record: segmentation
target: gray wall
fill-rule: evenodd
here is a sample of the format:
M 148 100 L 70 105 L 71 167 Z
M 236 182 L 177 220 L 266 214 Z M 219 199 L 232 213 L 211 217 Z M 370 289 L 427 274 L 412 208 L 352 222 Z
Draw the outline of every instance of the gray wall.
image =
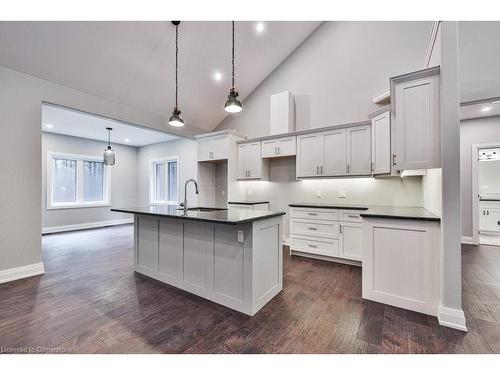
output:
M 91 95 L 12 70 L 0 67 L 0 127 L 2 134 L 0 138 L 0 167 L 4 175 L 4 183 L 0 184 L 0 270 L 37 263 L 41 262 L 42 195 L 41 146 L 41 101 L 49 102 L 131 123 L 159 129 L 166 129 L 166 118 L 116 102 Z
M 138 205 L 149 205 L 149 160 L 158 158 L 175 156 L 179 157 L 179 164 L 178 168 L 179 174 L 178 198 L 181 203 L 184 199 L 184 182 L 190 178 L 197 179 L 197 141 L 189 139 L 182 139 L 178 140 L 141 147 L 138 150 L 138 171 L 137 175 L 138 187 Z M 194 186 L 188 186 L 188 201 L 191 206 L 195 206 L 197 202 Z
M 47 152 L 73 153 L 82 155 L 101 156 L 106 144 L 103 142 L 51 133 L 42 132 L 42 200 L 43 204 L 42 217 L 42 228 L 58 226 L 98 222 L 131 218 L 131 215 L 124 214 L 110 211 L 110 207 L 75 208 L 71 209 L 47 209 Z M 111 207 L 131 207 L 137 204 L 138 183 L 137 178 L 137 156 L 138 152 L 136 147 L 114 144 L 113 148 L 116 152 L 117 163 L 111 169 Z
M 482 144 L 500 142 L 500 116 L 466 120 L 462 121 L 460 127 L 460 145 L 461 149 L 460 153 L 461 165 L 461 187 L 462 209 L 462 236 L 472 237 L 472 202 L 471 157 L 472 159 L 471 150 L 473 144 Z
M 366 120 L 368 114 L 377 108 L 372 102 L 372 96 L 389 87 L 389 77 L 418 69 L 422 70 L 432 22 L 325 22 L 278 67 L 244 102 L 244 109 L 240 114 L 228 116 L 217 128 L 217 130 L 229 128 L 238 130 L 241 134 L 251 137 L 269 134 L 270 102 L 270 94 L 288 90 L 295 94 L 311 94 L 311 127 L 318 127 Z

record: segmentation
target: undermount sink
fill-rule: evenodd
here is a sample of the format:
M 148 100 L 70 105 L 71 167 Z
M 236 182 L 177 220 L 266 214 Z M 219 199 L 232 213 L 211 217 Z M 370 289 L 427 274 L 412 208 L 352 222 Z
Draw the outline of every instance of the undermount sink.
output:
M 219 208 L 201 207 L 191 207 L 193 208 L 188 208 L 188 211 L 198 211 L 205 212 L 218 211 L 227 210 L 227 208 Z M 183 208 L 178 208 L 178 210 L 183 210 Z

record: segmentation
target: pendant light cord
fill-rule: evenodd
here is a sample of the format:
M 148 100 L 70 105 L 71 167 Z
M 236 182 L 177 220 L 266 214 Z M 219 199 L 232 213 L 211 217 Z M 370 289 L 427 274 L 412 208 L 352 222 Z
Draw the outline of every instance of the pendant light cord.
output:
M 108 128 L 108 149 L 110 146 L 110 133 L 111 129 Z
M 234 63 L 235 59 L 234 54 L 235 56 L 234 49 L 235 31 L 235 23 L 236 22 L 232 21 L 232 87 L 234 90 L 235 84 L 235 65 Z
M 175 104 L 176 110 L 178 107 L 178 27 L 179 25 L 177 23 L 176 27 L 175 44 L 176 48 L 175 57 L 176 55 L 175 62 L 175 72 L 176 70 L 175 79 Z

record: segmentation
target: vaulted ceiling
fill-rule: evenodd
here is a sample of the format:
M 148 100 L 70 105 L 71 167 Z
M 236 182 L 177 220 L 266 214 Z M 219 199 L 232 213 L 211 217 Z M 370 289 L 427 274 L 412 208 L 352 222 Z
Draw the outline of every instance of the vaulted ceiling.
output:
M 125 104 L 168 117 L 174 107 L 174 27 L 170 21 L 160 22 L 0 22 L 0 65 L 92 94 L 121 102 Z M 209 130 L 215 128 L 227 115 L 223 108 L 231 82 L 231 57 L 230 52 L 231 22 L 182 22 L 179 29 L 179 65 L 179 102 L 186 124 Z M 264 22 L 263 32 L 258 33 L 255 22 L 236 22 L 236 85 L 242 99 L 250 93 L 318 26 L 320 22 Z M 213 79 L 216 72 L 221 72 L 220 82 Z

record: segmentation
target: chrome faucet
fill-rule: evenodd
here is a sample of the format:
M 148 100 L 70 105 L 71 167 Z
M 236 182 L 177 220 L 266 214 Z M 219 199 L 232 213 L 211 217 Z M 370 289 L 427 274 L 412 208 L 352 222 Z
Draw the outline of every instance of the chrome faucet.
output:
M 189 182 L 193 182 L 195 186 L 196 192 L 196 194 L 199 194 L 198 185 L 196 180 L 194 179 L 187 179 L 185 183 L 185 189 L 184 194 L 185 192 L 184 198 L 184 202 L 180 205 L 184 207 L 183 208 L 184 215 L 186 215 L 188 210 L 187 195 L 187 187 L 189 183 Z

